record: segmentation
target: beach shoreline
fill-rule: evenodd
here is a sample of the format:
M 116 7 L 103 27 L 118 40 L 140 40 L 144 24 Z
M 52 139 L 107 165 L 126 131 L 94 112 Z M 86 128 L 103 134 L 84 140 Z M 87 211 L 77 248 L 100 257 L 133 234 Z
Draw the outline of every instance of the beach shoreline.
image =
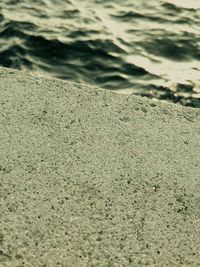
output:
M 11 267 L 24 266 L 28 267 L 57 266 L 61 267 L 156 266 L 199 266 L 200 258 L 200 228 L 199 213 L 200 179 L 199 175 L 200 161 L 200 110 L 152 100 L 133 95 L 120 95 L 110 91 L 55 79 L 48 79 L 25 72 L 0 67 L 0 181 L 1 185 L 0 256 L 0 267 Z

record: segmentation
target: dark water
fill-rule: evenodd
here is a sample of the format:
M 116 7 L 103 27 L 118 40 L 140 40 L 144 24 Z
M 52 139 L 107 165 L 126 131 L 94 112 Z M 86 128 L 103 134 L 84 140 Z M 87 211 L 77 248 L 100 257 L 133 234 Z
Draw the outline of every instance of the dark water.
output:
M 110 89 L 125 93 L 133 92 L 137 94 L 194 107 L 200 107 L 200 0 L 194 0 L 98 0 L 90 0 L 86 1 L 72 0 L 0 0 L 0 65 L 20 69 L 27 69 L 48 76 L 85 83 Z

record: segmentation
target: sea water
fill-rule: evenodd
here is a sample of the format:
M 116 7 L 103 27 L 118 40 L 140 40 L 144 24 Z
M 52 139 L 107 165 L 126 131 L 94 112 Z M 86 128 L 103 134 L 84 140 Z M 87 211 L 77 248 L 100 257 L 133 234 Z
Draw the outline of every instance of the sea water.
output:
M 0 0 L 0 65 L 18 69 L 24 69 L 40 73 L 47 76 L 83 83 L 108 89 L 123 93 L 131 93 L 194 107 L 200 107 L 200 1 L 194 0 L 91 0 L 84 1 L 77 0 Z

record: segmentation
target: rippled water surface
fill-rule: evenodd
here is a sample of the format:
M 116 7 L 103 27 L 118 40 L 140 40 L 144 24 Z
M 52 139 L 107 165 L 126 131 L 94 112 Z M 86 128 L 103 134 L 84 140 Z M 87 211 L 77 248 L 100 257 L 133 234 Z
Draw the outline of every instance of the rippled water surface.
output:
M 136 94 L 169 101 L 195 107 L 200 107 L 200 1 L 196 0 L 100 0 L 91 0 L 85 1 L 73 0 L 0 0 L 0 65 L 20 69 L 27 69 L 44 75 L 98 86 L 124 93 L 134 92 Z

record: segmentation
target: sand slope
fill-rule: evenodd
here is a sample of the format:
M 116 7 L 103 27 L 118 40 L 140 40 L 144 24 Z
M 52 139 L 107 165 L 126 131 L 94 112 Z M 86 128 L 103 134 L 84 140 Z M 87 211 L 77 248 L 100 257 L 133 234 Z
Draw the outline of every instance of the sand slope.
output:
M 111 92 L 57 80 L 50 80 L 10 69 L 0 68 L 0 195 L 1 199 L 0 216 L 0 267 L 52 267 L 56 266 L 71 267 L 173 266 L 200 266 L 200 110 L 152 101 L 132 95 L 118 95 Z

